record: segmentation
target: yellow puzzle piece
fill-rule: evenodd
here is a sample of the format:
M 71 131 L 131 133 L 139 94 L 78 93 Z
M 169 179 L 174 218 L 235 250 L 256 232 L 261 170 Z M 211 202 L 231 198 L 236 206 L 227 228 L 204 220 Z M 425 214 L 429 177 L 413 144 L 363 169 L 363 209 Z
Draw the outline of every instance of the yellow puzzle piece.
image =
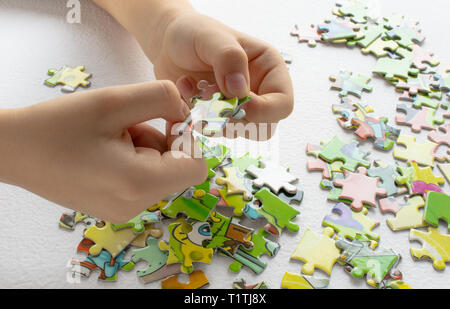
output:
M 133 229 L 129 228 L 118 230 L 114 230 L 110 222 L 105 222 L 105 224 L 102 228 L 95 225 L 88 228 L 85 232 L 84 237 L 91 240 L 96 243 L 89 249 L 89 253 L 95 256 L 99 255 L 103 249 L 107 250 L 111 254 L 113 258 L 115 257 L 127 247 L 138 235 L 133 232 Z
M 317 278 L 294 273 L 286 272 L 283 277 L 281 283 L 281 288 L 296 289 L 323 289 L 327 287 L 329 283 L 329 278 Z
M 393 231 L 397 231 L 428 226 L 428 223 L 424 219 L 423 213 L 420 212 L 420 208 L 425 207 L 425 202 L 421 195 L 411 196 L 405 203 L 400 203 L 392 197 L 386 198 L 379 201 L 379 205 L 382 213 L 390 212 L 396 214 L 395 218 L 386 220 L 388 225 Z
M 450 235 L 445 235 L 440 233 L 438 229 L 430 227 L 428 232 L 423 232 L 418 230 L 412 229 L 410 232 L 410 241 L 417 241 L 421 242 L 423 247 L 420 249 L 415 248 L 411 248 L 411 253 L 414 258 L 419 259 L 423 257 L 428 257 L 433 260 L 433 264 L 434 268 L 438 270 L 442 270 L 446 267 L 445 263 L 450 261 Z
M 85 79 L 90 78 L 91 74 L 84 72 L 85 68 L 84 66 L 79 66 L 72 68 L 68 66 L 65 66 L 58 70 L 54 69 L 48 70 L 48 74 L 53 76 L 45 81 L 45 83 L 51 86 L 55 86 L 59 84 L 66 85 L 62 89 L 63 91 L 72 92 L 76 90 L 79 86 L 88 87 L 91 83 Z
M 330 276 L 333 267 L 340 255 L 340 250 L 336 247 L 335 240 L 331 238 L 334 233 L 333 228 L 328 227 L 323 230 L 322 234 L 315 233 L 313 230 L 307 229 L 291 257 L 292 259 L 296 259 L 305 262 L 302 268 L 302 273 L 309 275 L 313 274 L 316 267 L 324 271 Z
M 249 189 L 245 185 L 243 175 L 240 175 L 237 168 L 233 166 L 233 167 L 222 168 L 226 176 L 227 177 L 220 177 L 216 179 L 216 183 L 222 185 L 226 184 L 227 188 L 227 195 L 239 194 L 243 194 L 245 200 L 249 200 L 253 197 L 249 193 Z

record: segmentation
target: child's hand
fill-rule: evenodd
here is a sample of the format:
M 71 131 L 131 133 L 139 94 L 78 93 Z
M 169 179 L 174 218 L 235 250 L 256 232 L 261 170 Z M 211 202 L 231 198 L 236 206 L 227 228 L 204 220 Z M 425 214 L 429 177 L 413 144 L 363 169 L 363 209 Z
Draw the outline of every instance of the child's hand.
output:
M 115 87 L 77 93 L 25 108 L 0 111 L 0 147 L 2 155 L 0 165 L 0 180 L 11 184 L 18 185 L 59 204 L 114 223 L 127 221 L 156 202 L 169 194 L 183 190 L 190 186 L 203 182 L 207 176 L 206 162 L 201 158 L 194 159 L 184 153 L 169 150 L 170 143 L 165 135 L 143 122 L 156 118 L 163 118 L 171 122 L 183 121 L 188 113 L 188 109 L 174 84 L 168 80 L 148 83 Z
M 158 79 L 168 79 L 174 81 L 184 96 L 189 97 L 194 93 L 197 81 L 203 79 L 216 82 L 223 93 L 228 97 L 244 97 L 250 93 L 253 99 L 245 108 L 247 113 L 245 121 L 257 123 L 276 123 L 290 114 L 293 107 L 293 91 L 291 81 L 284 60 L 277 49 L 264 42 L 234 30 L 209 17 L 196 13 L 186 0 L 132 0 L 124 2 L 119 0 L 94 0 L 106 9 L 122 23 L 129 31 L 133 33 L 154 65 L 155 73 Z M 185 76 L 192 76 L 195 81 Z

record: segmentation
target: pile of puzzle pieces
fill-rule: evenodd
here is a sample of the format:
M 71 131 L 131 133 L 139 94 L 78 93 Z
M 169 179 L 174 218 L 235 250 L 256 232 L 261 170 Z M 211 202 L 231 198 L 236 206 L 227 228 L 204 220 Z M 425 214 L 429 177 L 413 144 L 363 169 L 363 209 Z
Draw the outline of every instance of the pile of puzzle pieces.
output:
M 444 270 L 446 262 L 450 262 L 450 235 L 441 233 L 437 227 L 440 219 L 450 224 L 450 196 L 443 191 L 444 178 L 433 174 L 435 160 L 442 162 L 437 166 L 450 183 L 450 123 L 445 124 L 445 118 L 450 118 L 449 107 L 449 89 L 450 65 L 435 60 L 432 53 L 425 50 L 419 45 L 425 40 L 417 24 L 400 15 L 381 18 L 373 15 L 369 5 L 363 1 L 351 0 L 338 3 L 334 13 L 337 17 L 317 26 L 303 27 L 296 26 L 292 35 L 314 47 L 317 42 L 329 42 L 361 47 L 364 54 L 373 54 L 378 58 L 373 73 L 382 75 L 403 94 L 399 100 L 411 102 L 397 104 L 396 110 L 400 112 L 395 119 L 396 124 L 410 126 L 413 132 L 418 133 L 422 130 L 432 130 L 428 135 L 428 140 L 419 144 L 414 136 L 402 133 L 400 129 L 388 123 L 387 117 L 375 115 L 373 108 L 358 101 L 365 91 L 371 92 L 370 78 L 345 71 L 329 78 L 333 83 L 331 88 L 339 90 L 340 104 L 334 104 L 331 109 L 338 117 L 338 123 L 342 128 L 354 130 L 355 135 L 364 140 L 369 137 L 373 142 L 375 149 L 386 151 L 393 150 L 393 157 L 406 163 L 389 163 L 378 160 L 371 162 L 367 159 L 368 154 L 360 149 L 358 141 L 343 141 L 337 136 L 318 145 L 307 144 L 306 153 L 314 158 L 307 162 L 307 170 L 322 172 L 321 187 L 330 191 L 328 199 L 337 202 L 330 214 L 323 219 L 324 228 L 322 234 L 307 230 L 291 257 L 304 262 L 301 274 L 286 273 L 281 286 L 289 288 L 322 288 L 328 285 L 329 278 L 320 278 L 314 275 L 315 267 L 330 275 L 333 265 L 338 262 L 356 278 L 366 276 L 367 284 L 381 288 L 410 288 L 402 279 L 402 274 L 397 268 L 401 258 L 394 250 L 377 248 L 380 236 L 371 230 L 380 224 L 367 216 L 368 208 L 379 207 L 382 213 L 392 212 L 396 218 L 387 219 L 387 224 L 393 231 L 410 230 L 410 240 L 422 242 L 422 249 L 411 248 L 411 255 L 416 259 L 429 258 L 436 270 Z M 444 150 L 448 155 L 438 155 L 438 148 Z M 448 99 L 441 100 L 444 92 Z
M 266 263 L 259 258 L 263 255 L 275 256 L 280 248 L 277 238 L 286 230 L 296 234 L 300 227 L 293 221 L 299 213 L 298 209 L 303 197 L 303 191 L 297 187 L 298 178 L 290 173 L 289 169 L 269 160 L 247 154 L 240 157 L 234 156 L 226 146 L 212 143 L 206 136 L 198 135 L 197 141 L 209 168 L 208 179 L 201 184 L 172 195 L 160 201 L 126 223 L 118 225 L 93 218 L 80 212 L 64 213 L 60 220 L 60 226 L 73 231 L 77 225 L 84 225 L 83 237 L 77 248 L 78 253 L 84 253 L 88 256 L 82 261 L 74 258 L 71 262 L 71 272 L 73 276 L 88 277 L 93 270 L 99 270 L 99 280 L 115 281 L 120 269 L 128 271 L 132 270 L 137 262 L 143 261 L 147 263 L 147 267 L 136 272 L 143 284 L 160 280 L 162 288 L 192 289 L 206 286 L 210 282 L 201 269 L 194 269 L 197 263 L 210 263 L 214 255 L 221 255 L 229 258 L 229 270 L 237 274 L 244 266 L 258 275 L 266 268 Z M 215 98 L 223 98 L 220 92 L 212 91 L 208 94 L 201 86 L 202 93 L 193 100 L 194 104 L 200 103 L 207 108 L 215 105 Z M 268 288 L 265 283 L 246 285 L 244 281 L 236 281 L 233 286 L 237 288 L 253 289 Z M 240 222 L 244 219 L 256 222 L 252 225 L 264 224 L 256 228 L 250 228 Z M 177 280 L 180 273 L 189 274 L 189 281 L 184 283 Z M 124 258 L 127 250 L 131 250 L 131 261 Z M 168 237 L 167 242 L 161 239 L 164 233 Z M 234 110 L 233 115 L 238 114 L 239 110 Z M 163 228 L 157 226 L 167 226 L 167 231 Z M 221 125 L 213 129 L 222 129 Z M 202 82 L 199 86 L 208 85 Z M 205 96 L 211 96 L 208 101 Z

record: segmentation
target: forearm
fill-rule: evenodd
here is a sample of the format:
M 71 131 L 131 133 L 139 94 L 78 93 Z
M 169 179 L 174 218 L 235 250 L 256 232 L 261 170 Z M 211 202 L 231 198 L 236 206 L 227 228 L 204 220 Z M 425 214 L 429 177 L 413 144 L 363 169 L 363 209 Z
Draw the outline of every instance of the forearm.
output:
M 188 0 L 92 0 L 98 5 L 108 12 L 125 28 L 134 35 L 140 44 L 145 46 L 151 61 L 155 59 L 162 43 L 162 38 L 166 29 L 168 24 L 180 14 L 193 9 Z

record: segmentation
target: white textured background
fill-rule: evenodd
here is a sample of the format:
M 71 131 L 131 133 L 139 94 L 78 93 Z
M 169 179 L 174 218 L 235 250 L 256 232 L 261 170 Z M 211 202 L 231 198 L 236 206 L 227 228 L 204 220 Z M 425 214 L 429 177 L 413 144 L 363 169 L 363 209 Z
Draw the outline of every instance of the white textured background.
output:
M 370 76 L 376 58 L 365 56 L 356 48 L 352 50 L 344 47 L 319 45 L 313 49 L 297 43 L 289 34 L 294 24 L 306 25 L 320 23 L 331 14 L 334 1 L 276 0 L 192 0 L 194 6 L 201 12 L 211 16 L 237 29 L 267 41 L 293 56 L 294 60 L 290 70 L 295 88 L 295 111 L 280 127 L 280 157 L 300 179 L 300 183 L 306 194 L 301 207 L 301 215 L 295 220 L 301 227 L 299 234 L 284 233 L 280 239 L 281 250 L 275 259 L 262 258 L 269 263 L 267 268 L 259 277 L 244 268 L 238 276 L 227 270 L 229 260 L 217 255 L 210 265 L 199 265 L 206 273 L 213 288 L 230 288 L 235 277 L 245 277 L 249 283 L 264 280 L 273 288 L 279 288 L 284 271 L 299 272 L 302 264 L 288 259 L 306 228 L 320 231 L 322 217 L 329 213 L 333 204 L 326 201 L 327 192 L 319 189 L 320 173 L 307 173 L 305 166 L 307 158 L 303 151 L 307 142 L 316 144 L 337 134 L 342 137 L 351 138 L 353 133 L 343 131 L 337 124 L 331 111 L 331 105 L 339 102 L 337 92 L 329 90 L 328 76 L 345 69 Z M 154 80 L 152 66 L 144 56 L 135 40 L 108 15 L 87 0 L 82 1 L 82 24 L 67 24 L 65 17 L 67 12 L 66 1 L 45 0 L 34 1 L 0 0 L 0 104 L 1 108 L 25 106 L 62 95 L 60 90 L 43 86 L 47 68 L 65 65 L 86 65 L 88 71 L 93 73 L 92 88 Z M 121 271 L 115 283 L 98 282 L 96 273 L 79 285 L 66 282 L 66 264 L 73 257 L 82 232 L 81 226 L 72 232 L 59 229 L 57 223 L 63 208 L 19 188 L 0 184 L 0 288 L 158 288 L 159 282 L 143 286 L 133 271 L 129 273 Z M 449 47 L 448 30 L 450 25 L 447 16 L 450 6 L 447 0 L 420 1 L 405 0 L 389 1 L 380 1 L 383 14 L 401 12 L 420 21 L 426 38 L 425 48 L 435 52 L 438 58 L 448 57 Z M 450 288 L 449 271 L 437 272 L 428 261 L 413 262 L 409 252 L 410 247 L 420 245 L 408 242 L 408 231 L 392 233 L 384 221 L 391 215 L 381 215 L 378 209 L 373 209 L 368 214 L 382 223 L 374 230 L 381 234 L 381 246 L 392 247 L 404 256 L 400 266 L 407 282 L 417 288 Z M 363 100 L 374 107 L 378 114 L 384 114 L 393 119 L 399 94 L 381 78 L 373 78 L 373 94 L 364 93 Z M 336 266 L 333 271 L 330 288 L 366 288 L 365 280 L 358 280 L 345 273 L 342 267 Z M 383 159 L 393 162 L 391 153 L 385 154 L 373 149 L 371 144 L 365 144 L 363 149 L 372 151 L 371 159 Z M 443 223 L 439 229 L 445 233 L 446 229 Z M 144 268 L 146 264 L 139 264 L 137 268 Z M 409 127 L 403 127 L 405 132 L 410 132 Z

